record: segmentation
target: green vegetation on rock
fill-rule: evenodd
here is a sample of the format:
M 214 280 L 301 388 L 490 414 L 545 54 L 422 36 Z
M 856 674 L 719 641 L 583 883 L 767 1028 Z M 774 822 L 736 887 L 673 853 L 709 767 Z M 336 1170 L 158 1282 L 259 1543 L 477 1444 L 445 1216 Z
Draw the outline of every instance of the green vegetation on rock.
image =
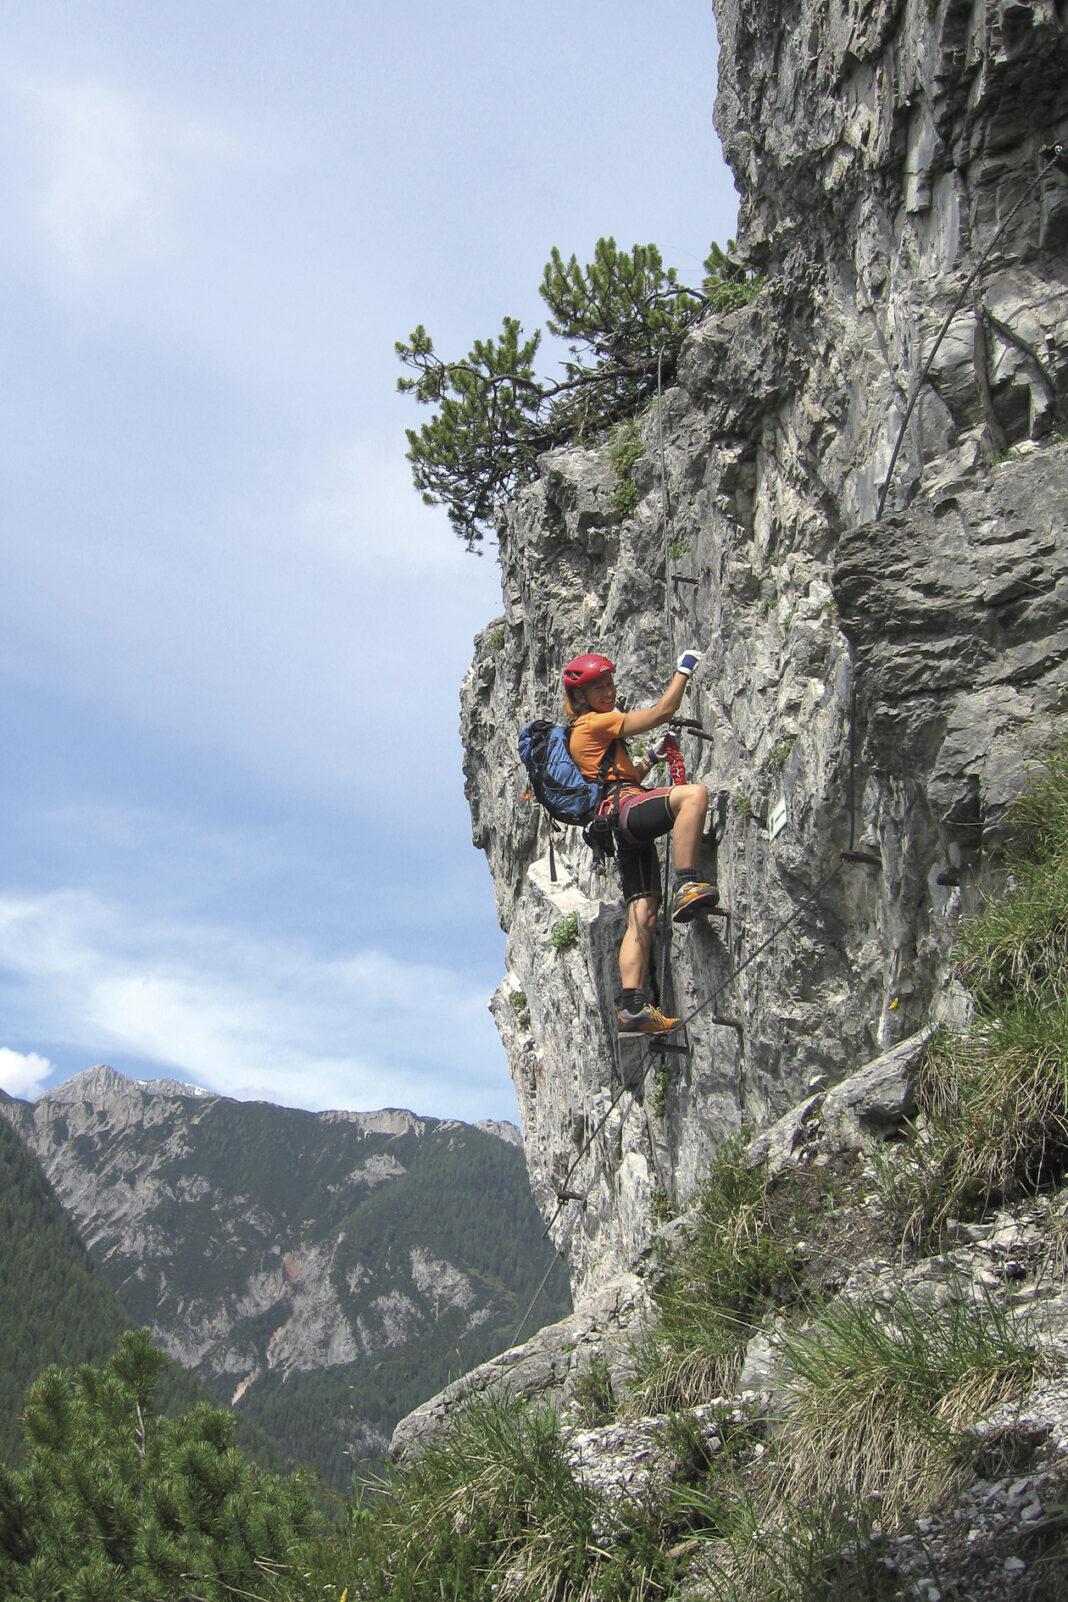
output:
M 579 925 L 577 912 L 573 912 L 557 922 L 550 933 L 548 942 L 551 949 L 558 953 L 569 949 L 577 943 L 579 935 Z
M 301 1475 L 282 1480 L 252 1468 L 235 1448 L 233 1419 L 203 1404 L 172 1420 L 157 1412 L 153 1394 L 166 1360 L 143 1330 L 124 1333 L 116 1353 L 104 1367 L 47 1368 L 32 1385 L 25 1402 L 26 1468 L 0 1471 L 0 1593 L 3 1597 L 66 1602 L 136 1602 L 144 1598 L 228 1602 L 238 1597 L 297 1597 L 295 1582 L 307 1568 L 306 1555 L 321 1526 L 308 1483 Z
M 632 511 L 637 504 L 638 490 L 632 476 L 632 469 L 645 448 L 635 421 L 631 420 L 620 425 L 609 451 L 609 455 L 617 475 L 617 486 L 612 496 L 612 506 L 625 515 Z
M 979 1220 L 994 1206 L 1062 1179 L 1068 1169 L 1068 743 L 1055 750 L 1010 814 L 1012 836 L 1003 889 L 963 928 L 959 945 L 959 973 L 975 999 L 974 1021 L 964 1030 L 939 1032 L 928 1051 L 919 1091 L 923 1118 L 900 1161 L 885 1169 L 887 1205 L 907 1214 L 911 1228 L 935 1237 L 949 1218 Z
M 653 243 L 621 251 L 611 237 L 596 243 L 593 261 L 582 267 L 573 254 L 567 262 L 554 246 L 539 291 L 548 309 L 547 329 L 568 346 L 561 378 L 537 378 L 534 365 L 541 341 L 540 329 L 527 339 L 517 318 L 504 317 L 500 337 L 476 341 L 464 360 L 442 361 L 423 325 L 395 346 L 398 357 L 416 376 L 398 378 L 398 389 L 437 409 L 427 425 L 406 431 L 415 486 L 428 504 L 444 504 L 455 531 L 473 551 L 492 524 L 495 507 L 535 474 L 537 458 L 545 451 L 569 444 L 597 444 L 617 425 L 634 416 L 673 376 L 684 336 L 699 319 L 743 306 L 761 287 L 713 244 L 701 291 L 684 288 Z M 632 481 L 621 471 L 617 510 L 630 511 L 636 497 Z

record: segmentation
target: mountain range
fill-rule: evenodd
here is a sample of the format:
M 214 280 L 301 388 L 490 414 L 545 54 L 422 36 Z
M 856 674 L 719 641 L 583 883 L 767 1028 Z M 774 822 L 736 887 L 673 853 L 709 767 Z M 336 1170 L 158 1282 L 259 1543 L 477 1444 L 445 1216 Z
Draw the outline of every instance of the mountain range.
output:
M 395 1420 L 451 1379 L 507 1346 L 551 1258 L 529 1189 L 518 1130 L 507 1124 L 471 1125 L 416 1116 L 405 1110 L 317 1113 L 235 1101 L 171 1081 L 138 1082 L 100 1065 L 29 1103 L 5 1098 L 0 1110 L 32 1153 L 129 1321 L 148 1326 L 167 1353 L 204 1383 L 217 1401 L 279 1443 L 285 1462 L 314 1462 L 328 1484 L 341 1489 L 359 1464 L 382 1457 Z M 558 1263 L 538 1304 L 540 1321 L 559 1317 L 571 1307 L 566 1278 Z

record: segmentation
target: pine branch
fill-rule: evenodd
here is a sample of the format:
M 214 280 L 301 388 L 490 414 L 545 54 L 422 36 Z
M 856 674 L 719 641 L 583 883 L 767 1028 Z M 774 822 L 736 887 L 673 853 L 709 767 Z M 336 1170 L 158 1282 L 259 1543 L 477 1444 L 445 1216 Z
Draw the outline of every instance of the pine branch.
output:
M 419 430 L 406 429 L 413 480 L 427 504 L 444 504 L 456 532 L 474 552 L 493 521 L 495 508 L 535 474 L 538 457 L 550 449 L 599 439 L 618 422 L 635 414 L 655 392 L 658 383 L 672 380 L 683 339 L 700 317 L 745 303 L 760 287 L 730 255 L 713 244 L 701 292 L 679 285 L 675 268 L 666 268 L 654 244 L 620 251 L 612 238 L 598 240 L 593 261 L 582 268 L 573 254 L 566 263 L 556 247 L 544 269 L 540 293 L 548 309 L 547 330 L 568 344 L 562 379 L 538 379 L 532 367 L 541 343 L 541 330 L 526 339 L 518 319 L 504 317 L 499 338 L 476 342 L 464 360 L 442 361 L 422 324 L 394 350 L 415 376 L 397 378 L 398 390 L 438 410 Z

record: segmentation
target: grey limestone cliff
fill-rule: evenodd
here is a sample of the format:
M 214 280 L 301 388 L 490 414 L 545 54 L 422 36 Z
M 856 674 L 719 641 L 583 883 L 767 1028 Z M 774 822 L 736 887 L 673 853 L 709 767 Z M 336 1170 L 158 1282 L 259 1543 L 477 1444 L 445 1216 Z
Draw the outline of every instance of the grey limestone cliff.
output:
M 486 852 L 507 941 L 507 974 L 493 1003 L 518 1095 L 527 1161 L 536 1196 L 581 1294 L 629 1269 L 649 1241 L 656 1192 L 683 1203 L 717 1144 L 744 1124 L 761 1126 L 965 1003 L 948 978 L 954 930 L 1000 871 L 1004 809 L 1068 712 L 1068 171 L 1048 148 L 1068 138 L 1068 31 L 1063 7 L 1050 0 L 715 0 L 722 49 L 715 118 L 741 194 L 738 256 L 764 283 L 750 305 L 697 327 L 659 404 L 638 420 L 645 449 L 634 470 L 639 503 L 625 516 L 612 506 L 616 476 L 606 450 L 558 451 L 499 517 L 503 615 L 480 636 L 461 702 L 474 843 Z M 560 715 L 559 668 L 576 650 L 601 649 L 615 660 L 624 704 L 648 703 L 666 683 L 679 650 L 694 643 L 706 651 L 684 711 L 709 737 L 682 739 L 690 774 L 707 782 L 726 830 L 712 871 L 732 917 L 694 924 L 670 940 L 663 1004 L 688 1016 L 687 1053 L 656 1063 L 641 1044 L 616 1045 L 613 1005 L 622 919 L 615 882 L 596 877 L 576 830 L 558 852 L 559 880 L 550 881 L 545 822 L 524 798 L 515 735 L 527 717 Z M 579 938 L 558 950 L 549 936 L 573 912 Z M 881 515 L 880 499 L 899 437 L 901 450 Z M 559 1199 L 562 1179 L 585 1201 Z M 876 863 L 842 860 L 852 846 Z

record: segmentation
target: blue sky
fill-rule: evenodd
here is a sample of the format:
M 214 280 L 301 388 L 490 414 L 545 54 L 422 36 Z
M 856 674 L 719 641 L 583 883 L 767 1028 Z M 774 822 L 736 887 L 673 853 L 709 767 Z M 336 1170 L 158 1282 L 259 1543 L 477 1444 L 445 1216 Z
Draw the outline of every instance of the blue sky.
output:
M 712 126 L 716 38 L 709 0 L 527 0 L 526 4 L 260 0 L 41 0 L 8 10 L 0 72 L 0 351 L 4 374 L 0 435 L 0 1087 L 28 1097 L 102 1060 L 136 1077 L 175 1076 L 226 1094 L 312 1108 L 403 1105 L 434 1116 L 515 1117 L 514 1097 L 487 1004 L 505 960 L 484 858 L 473 850 L 462 782 L 457 699 L 475 631 L 501 611 L 495 562 L 466 555 L 439 509 L 425 509 L 411 487 L 403 431 L 424 417 L 396 388 L 394 341 L 424 322 L 442 355 L 460 354 L 509 314 L 541 324 L 537 285 L 553 244 L 588 260 L 599 235 L 657 243 L 684 281 L 698 282 L 709 244 L 734 232 L 737 200 Z

